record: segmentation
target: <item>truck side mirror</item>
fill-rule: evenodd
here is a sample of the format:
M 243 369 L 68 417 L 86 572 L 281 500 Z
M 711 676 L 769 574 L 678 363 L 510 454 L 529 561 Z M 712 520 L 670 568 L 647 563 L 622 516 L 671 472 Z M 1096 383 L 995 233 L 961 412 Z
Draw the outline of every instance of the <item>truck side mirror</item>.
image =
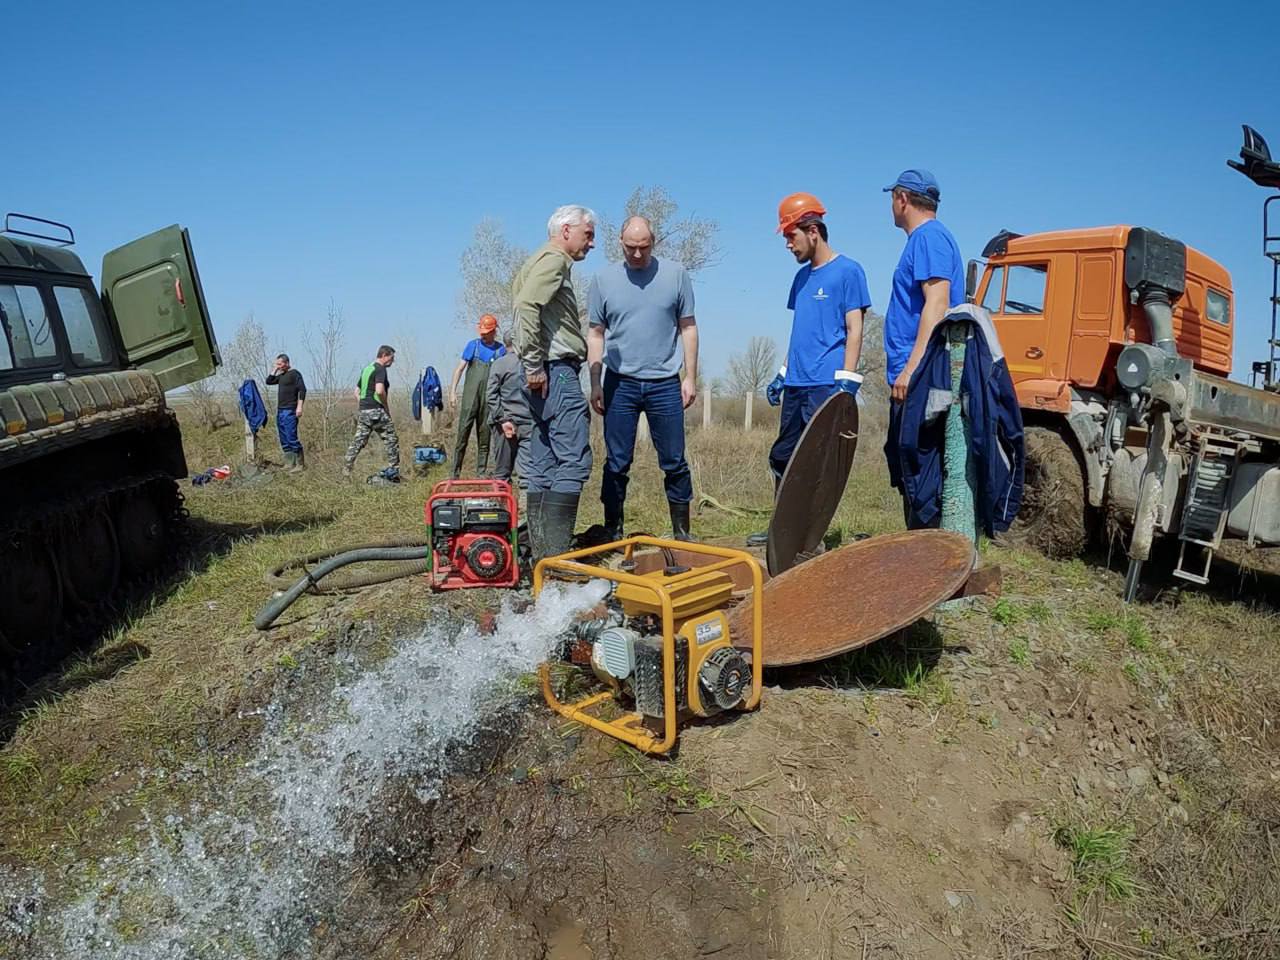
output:
M 972 303 L 976 294 L 978 273 L 978 261 L 971 259 L 967 265 L 965 285 L 965 295 L 966 301 Z

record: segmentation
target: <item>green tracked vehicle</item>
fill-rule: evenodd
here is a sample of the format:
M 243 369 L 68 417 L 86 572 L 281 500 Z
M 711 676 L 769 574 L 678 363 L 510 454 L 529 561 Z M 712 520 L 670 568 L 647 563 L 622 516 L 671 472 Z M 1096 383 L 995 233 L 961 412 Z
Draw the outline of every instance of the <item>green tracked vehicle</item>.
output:
M 120 588 L 154 570 L 170 550 L 176 525 L 184 513 L 177 483 L 187 472 L 177 417 L 166 403 L 165 391 L 211 376 L 220 360 L 186 229 L 170 226 L 109 252 L 103 259 L 100 292 L 79 257 L 69 249 L 75 238 L 70 227 L 40 218 L 9 214 L 0 233 L 0 534 L 0 693 L 17 677 L 46 668 L 62 656 L 70 626 L 93 622 L 118 599 Z

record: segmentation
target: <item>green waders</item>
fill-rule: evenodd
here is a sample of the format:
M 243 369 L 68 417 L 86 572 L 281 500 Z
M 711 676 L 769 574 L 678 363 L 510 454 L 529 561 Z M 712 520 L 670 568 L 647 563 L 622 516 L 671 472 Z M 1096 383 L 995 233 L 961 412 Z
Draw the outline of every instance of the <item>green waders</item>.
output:
M 491 364 L 473 358 L 468 363 L 463 382 L 463 391 L 452 475 L 455 479 L 460 476 L 472 426 L 474 424 L 477 436 L 476 476 L 487 474 L 490 439 L 490 427 L 487 407 L 486 388 Z

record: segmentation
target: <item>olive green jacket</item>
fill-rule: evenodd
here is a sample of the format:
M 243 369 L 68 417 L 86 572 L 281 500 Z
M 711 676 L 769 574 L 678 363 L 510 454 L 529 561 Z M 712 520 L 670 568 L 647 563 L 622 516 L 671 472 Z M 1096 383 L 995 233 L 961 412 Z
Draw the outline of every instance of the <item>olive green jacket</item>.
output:
M 513 285 L 513 299 L 515 319 L 515 348 L 527 372 L 538 373 L 549 360 L 570 359 L 582 362 L 586 357 L 586 345 L 571 277 L 572 258 L 549 242 L 529 256 L 517 273 Z

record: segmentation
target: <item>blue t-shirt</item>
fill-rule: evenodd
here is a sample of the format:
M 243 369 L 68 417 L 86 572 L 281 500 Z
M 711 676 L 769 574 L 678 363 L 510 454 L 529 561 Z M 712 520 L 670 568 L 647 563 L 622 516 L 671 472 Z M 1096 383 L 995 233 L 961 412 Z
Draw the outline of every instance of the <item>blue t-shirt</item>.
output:
M 889 385 L 893 385 L 905 366 L 915 343 L 924 302 L 923 282 L 932 279 L 950 280 L 949 308 L 964 303 L 964 266 L 958 244 L 948 229 L 935 219 L 929 219 L 917 227 L 909 236 L 893 276 L 891 297 L 884 321 L 886 372 Z
M 836 371 L 843 367 L 847 335 L 845 316 L 850 310 L 870 308 L 871 302 L 863 269 L 857 262 L 843 255 L 839 255 L 816 270 L 808 264 L 796 273 L 787 304 L 794 313 L 786 364 L 787 370 L 785 385 L 794 387 L 832 385 Z
M 506 348 L 502 343 L 496 340 L 492 345 L 485 344 L 482 339 L 477 338 L 468 342 L 462 351 L 461 359 L 464 363 L 476 360 L 487 364 L 507 353 Z

